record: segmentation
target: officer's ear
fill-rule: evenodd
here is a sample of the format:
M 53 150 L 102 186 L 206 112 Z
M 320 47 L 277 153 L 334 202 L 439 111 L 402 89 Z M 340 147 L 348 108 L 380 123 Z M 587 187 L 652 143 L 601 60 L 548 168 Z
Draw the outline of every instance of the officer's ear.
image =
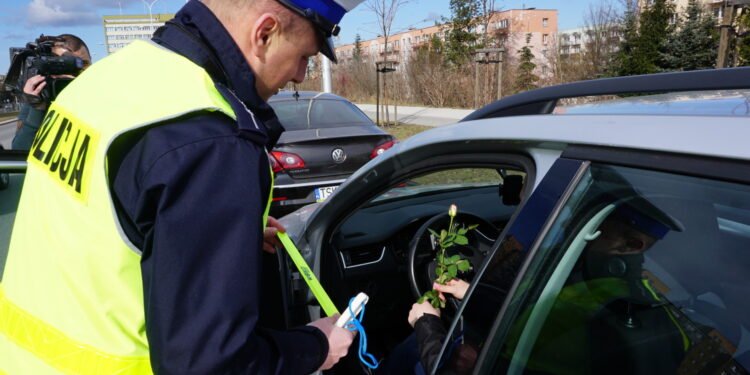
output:
M 275 38 L 279 36 L 281 27 L 280 22 L 277 16 L 271 13 L 264 13 L 258 17 L 251 31 L 251 42 L 254 47 L 254 53 L 259 59 L 263 59 L 263 56 L 270 46 Z

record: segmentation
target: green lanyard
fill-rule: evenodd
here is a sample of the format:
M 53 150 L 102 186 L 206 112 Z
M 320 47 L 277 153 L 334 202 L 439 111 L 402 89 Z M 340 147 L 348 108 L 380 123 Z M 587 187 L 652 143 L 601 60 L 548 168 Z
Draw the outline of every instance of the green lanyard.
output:
M 286 233 L 281 232 L 277 232 L 278 237 L 310 289 L 327 316 L 332 316 L 339 313 L 336 307 L 300 253 L 295 245 Z

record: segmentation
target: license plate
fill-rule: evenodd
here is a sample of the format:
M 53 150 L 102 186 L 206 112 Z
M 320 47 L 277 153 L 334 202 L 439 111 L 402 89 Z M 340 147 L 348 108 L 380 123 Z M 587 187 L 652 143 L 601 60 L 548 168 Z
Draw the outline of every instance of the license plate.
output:
M 317 188 L 315 191 L 315 196 L 316 202 L 322 202 L 326 200 L 337 188 L 339 186 L 327 186 L 329 187 L 325 187 Z

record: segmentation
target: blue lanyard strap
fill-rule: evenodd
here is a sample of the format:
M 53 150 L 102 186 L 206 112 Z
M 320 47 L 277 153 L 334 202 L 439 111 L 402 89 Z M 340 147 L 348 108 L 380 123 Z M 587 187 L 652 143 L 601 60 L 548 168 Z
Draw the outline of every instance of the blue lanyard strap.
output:
M 379 363 L 371 353 L 367 353 L 367 340 L 365 330 L 361 323 L 364 317 L 365 305 L 362 305 L 362 308 L 358 317 L 354 316 L 351 305 L 355 298 L 351 298 L 348 307 L 350 313 L 353 317 L 351 321 L 344 326 L 349 330 L 354 331 L 358 331 L 359 335 L 359 346 L 358 353 L 360 361 L 366 366 L 371 369 L 375 369 L 378 367 Z

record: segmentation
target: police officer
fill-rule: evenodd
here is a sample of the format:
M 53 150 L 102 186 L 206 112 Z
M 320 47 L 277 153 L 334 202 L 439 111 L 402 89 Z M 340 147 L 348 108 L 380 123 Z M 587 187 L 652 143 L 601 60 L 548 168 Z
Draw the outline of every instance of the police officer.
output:
M 302 374 L 332 367 L 348 350 L 353 334 L 335 326 L 331 317 L 282 332 L 257 326 L 261 304 L 260 263 L 265 229 L 269 237 L 282 227 L 268 215 L 272 181 L 267 154 L 283 129 L 266 100 L 289 81 L 302 82 L 309 59 L 320 51 L 335 62 L 331 41 L 341 17 L 362 0 L 194 0 L 186 4 L 149 42 L 138 41 L 95 64 L 70 84 L 50 107 L 30 151 L 28 168 L 0 292 L 0 372 L 11 374 Z

